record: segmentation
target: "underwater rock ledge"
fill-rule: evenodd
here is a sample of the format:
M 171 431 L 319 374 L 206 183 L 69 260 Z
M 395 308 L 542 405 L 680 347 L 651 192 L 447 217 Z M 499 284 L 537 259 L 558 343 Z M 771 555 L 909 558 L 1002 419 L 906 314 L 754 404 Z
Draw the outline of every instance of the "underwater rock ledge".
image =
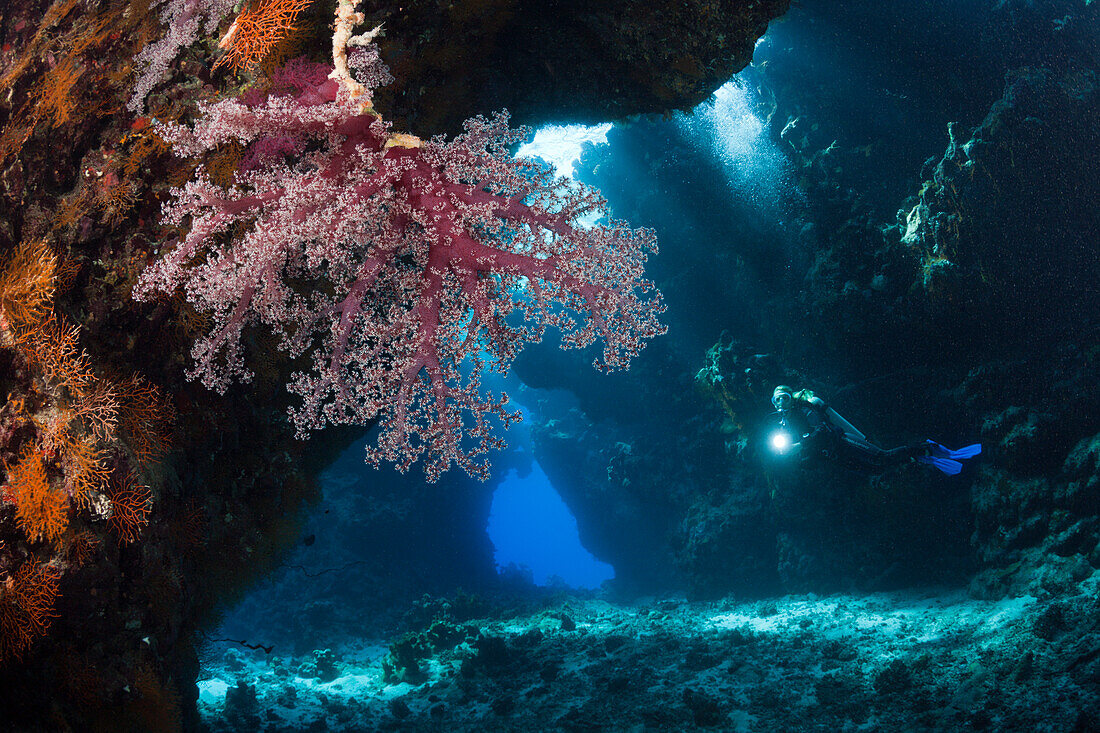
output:
M 379 106 L 420 134 L 460 131 L 463 119 L 507 107 L 517 123 L 535 126 L 546 123 L 596 123 L 650 113 L 664 114 L 694 108 L 751 61 L 754 45 L 771 20 L 786 13 L 791 0 L 690 0 L 686 2 L 643 0 L 485 0 L 458 4 L 444 0 L 411 0 L 395 10 L 390 3 L 372 2 L 362 4 L 370 23 L 386 23 L 381 52 L 399 81 L 392 89 L 381 93 Z

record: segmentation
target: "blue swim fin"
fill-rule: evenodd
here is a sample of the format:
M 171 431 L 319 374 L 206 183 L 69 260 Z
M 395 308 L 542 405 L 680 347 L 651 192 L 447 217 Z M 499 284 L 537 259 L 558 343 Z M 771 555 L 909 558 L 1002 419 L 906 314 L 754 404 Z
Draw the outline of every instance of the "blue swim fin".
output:
M 959 474 L 962 468 L 962 463 L 954 459 L 929 456 L 923 456 L 916 459 L 919 462 L 931 465 L 947 475 L 953 476 Z
M 957 475 L 963 469 L 960 461 L 974 457 L 981 453 L 983 446 L 979 443 L 973 444 L 957 450 L 952 450 L 929 439 L 928 442 L 930 455 L 917 458 L 918 461 L 933 466 L 947 475 Z
M 930 446 L 930 453 L 932 457 L 939 458 L 945 458 L 957 460 L 964 460 L 979 455 L 982 451 L 982 443 L 976 443 L 957 450 L 952 450 L 929 439 L 927 442 Z

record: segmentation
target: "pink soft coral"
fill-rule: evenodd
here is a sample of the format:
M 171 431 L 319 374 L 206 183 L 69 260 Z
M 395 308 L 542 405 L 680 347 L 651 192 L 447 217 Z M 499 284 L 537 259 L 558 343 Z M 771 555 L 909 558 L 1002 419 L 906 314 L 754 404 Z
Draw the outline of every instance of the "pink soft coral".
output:
M 283 92 L 203 106 L 195 127 L 169 126 L 162 132 L 180 156 L 196 156 L 232 139 L 249 147 L 248 164 L 229 188 L 218 187 L 203 172 L 176 193 L 163 212 L 169 224 L 190 224 L 185 238 L 143 274 L 136 297 L 144 298 L 182 286 L 193 305 L 213 315 L 214 330 L 195 344 L 192 376 L 223 392 L 233 378 L 248 380 L 240 337 L 246 324 L 264 324 L 292 357 L 310 354 L 312 370 L 295 374 L 288 388 L 303 401 L 289 412 L 300 436 L 329 424 L 362 424 L 379 418 L 382 429 L 377 447 L 367 450 L 369 462 L 394 461 L 402 471 L 422 457 L 430 481 L 455 461 L 472 475 L 487 476 L 486 451 L 503 443 L 494 433 L 491 414 L 506 426 L 519 416 L 505 408 L 508 398 L 483 395 L 479 376 L 486 365 L 505 373 L 524 343 L 539 341 L 548 325 L 559 329 L 566 347 L 582 347 L 603 340 L 602 368 L 626 368 L 644 339 L 662 333 L 660 295 L 642 273 L 647 254 L 655 249 L 653 232 L 614 221 L 587 228 L 580 217 L 607 216 L 606 202 L 594 190 L 556 179 L 533 163 L 512 158 L 508 148 L 527 134 L 507 128 L 507 114 L 468 120 L 464 134 L 449 142 L 394 135 L 363 99 L 350 100 L 323 66 L 297 63 L 278 81 Z M 387 76 L 371 45 L 352 59 L 368 89 Z

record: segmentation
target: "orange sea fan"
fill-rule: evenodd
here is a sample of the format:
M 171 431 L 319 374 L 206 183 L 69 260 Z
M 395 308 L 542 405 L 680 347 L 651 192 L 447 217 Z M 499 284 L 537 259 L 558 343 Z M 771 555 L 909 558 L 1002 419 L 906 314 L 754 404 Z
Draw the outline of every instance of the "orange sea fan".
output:
M 235 141 L 229 141 L 219 149 L 215 155 L 206 163 L 206 169 L 210 179 L 220 186 L 228 187 L 233 184 L 234 177 L 240 167 L 245 147 Z
M 57 259 L 48 246 L 40 240 L 31 240 L 19 245 L 0 271 L 0 311 L 11 327 L 21 330 L 28 330 L 47 317 L 56 286 Z
M 91 492 L 105 486 L 109 477 L 109 472 L 104 460 L 106 453 L 95 445 L 93 440 L 69 442 L 65 455 L 67 473 L 69 482 L 68 487 L 80 509 L 89 508 L 89 499 Z
M 56 230 L 64 230 L 77 224 L 87 213 L 90 205 L 83 195 L 78 194 L 58 200 L 51 226 Z
M 112 383 L 99 379 L 81 381 L 74 391 L 76 400 L 73 406 L 73 416 L 81 421 L 97 440 L 108 441 L 113 437 L 118 421 L 119 406 L 118 391 Z
M 59 259 L 56 272 L 57 280 L 57 290 L 63 292 L 71 288 L 81 270 L 81 266 L 79 262 L 70 258 L 63 257 Z
M 60 538 L 68 524 L 69 501 L 64 492 L 50 486 L 41 452 L 36 447 L 30 446 L 25 449 L 18 462 L 7 469 L 10 492 L 16 507 L 16 518 L 18 526 L 33 541 L 44 539 L 54 542 Z
M 66 451 L 73 440 L 71 425 L 73 418 L 72 410 L 59 406 L 53 406 L 52 408 L 32 415 L 31 420 L 39 430 L 38 447 L 44 455 L 53 456 L 60 452 Z
M 59 577 L 59 572 L 50 566 L 27 562 L 0 584 L 0 660 L 12 657 L 20 657 L 36 638 L 45 634 L 53 617 Z
M 54 127 L 67 123 L 79 100 L 73 92 L 79 89 L 81 77 L 84 71 L 83 65 L 78 61 L 74 53 L 63 58 L 49 73 L 45 74 L 36 91 L 37 101 L 36 118 L 51 117 Z
M 54 85 L 48 90 L 39 89 L 31 92 L 30 98 L 19 110 L 12 113 L 7 123 L 0 132 L 0 164 L 5 163 L 19 151 L 45 115 L 67 117 L 75 102 L 68 97 L 74 87 L 75 79 L 71 76 L 54 79 L 48 78 L 56 69 L 46 74 L 48 83 Z M 49 47 L 59 35 L 56 27 L 78 6 L 80 0 L 59 0 L 50 5 L 37 25 L 37 30 L 33 38 L 14 62 L 10 64 L 0 77 L 0 89 L 6 90 L 14 88 L 17 81 L 37 67 L 37 61 L 45 57 Z M 79 76 L 75 67 L 69 70 Z M 50 100 L 46 105 L 43 100 Z
M 123 169 L 125 176 L 129 177 L 133 176 L 146 165 L 148 160 L 154 156 L 170 152 L 170 147 L 161 137 L 151 130 L 143 130 L 129 138 L 130 148 Z
M 201 504 L 192 497 L 185 504 L 182 511 L 170 524 L 170 529 L 178 547 L 189 550 L 199 547 L 204 543 L 207 536 L 207 520 Z
M 105 224 L 112 225 L 122 221 L 135 204 L 137 200 L 137 191 L 133 181 L 121 181 L 113 185 L 104 187 L 97 192 L 96 202 L 102 213 L 102 219 Z
M 153 460 L 167 452 L 170 442 L 170 425 L 172 417 L 171 406 L 162 398 L 158 389 L 137 374 L 118 383 L 120 410 L 120 426 L 138 460 L 143 463 Z
M 88 564 L 92 558 L 100 543 L 95 534 L 90 531 L 85 530 L 75 535 L 67 544 L 65 549 L 67 558 L 70 562 L 78 567 L 81 567 Z
M 238 70 L 254 67 L 295 29 L 294 24 L 298 16 L 311 4 L 312 0 L 258 0 L 238 16 L 219 43 L 219 47 L 228 50 L 214 65 L 214 69 L 226 64 Z
M 92 385 L 95 379 L 90 367 L 90 358 L 78 345 L 79 327 L 74 325 L 68 325 L 56 317 L 51 317 L 41 325 L 37 331 L 24 347 L 28 359 L 40 365 L 46 379 L 55 383 L 65 385 L 77 392 Z
M 139 538 L 141 529 L 147 523 L 152 498 L 149 488 L 139 484 L 131 471 L 120 484 L 113 483 L 108 485 L 108 495 L 112 504 L 110 523 L 118 535 L 120 544 L 132 543 Z

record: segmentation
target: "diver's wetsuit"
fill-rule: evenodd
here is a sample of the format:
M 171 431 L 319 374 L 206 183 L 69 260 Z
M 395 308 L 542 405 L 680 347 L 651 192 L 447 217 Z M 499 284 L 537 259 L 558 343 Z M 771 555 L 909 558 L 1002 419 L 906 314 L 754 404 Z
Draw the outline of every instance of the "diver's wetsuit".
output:
M 802 446 L 800 453 L 803 461 L 834 457 L 840 463 L 857 470 L 880 470 L 904 463 L 916 457 L 927 455 L 928 447 L 926 442 L 887 450 L 876 446 L 811 392 L 804 390 L 792 394 L 793 400 L 784 417 L 789 428 L 795 433 Z

